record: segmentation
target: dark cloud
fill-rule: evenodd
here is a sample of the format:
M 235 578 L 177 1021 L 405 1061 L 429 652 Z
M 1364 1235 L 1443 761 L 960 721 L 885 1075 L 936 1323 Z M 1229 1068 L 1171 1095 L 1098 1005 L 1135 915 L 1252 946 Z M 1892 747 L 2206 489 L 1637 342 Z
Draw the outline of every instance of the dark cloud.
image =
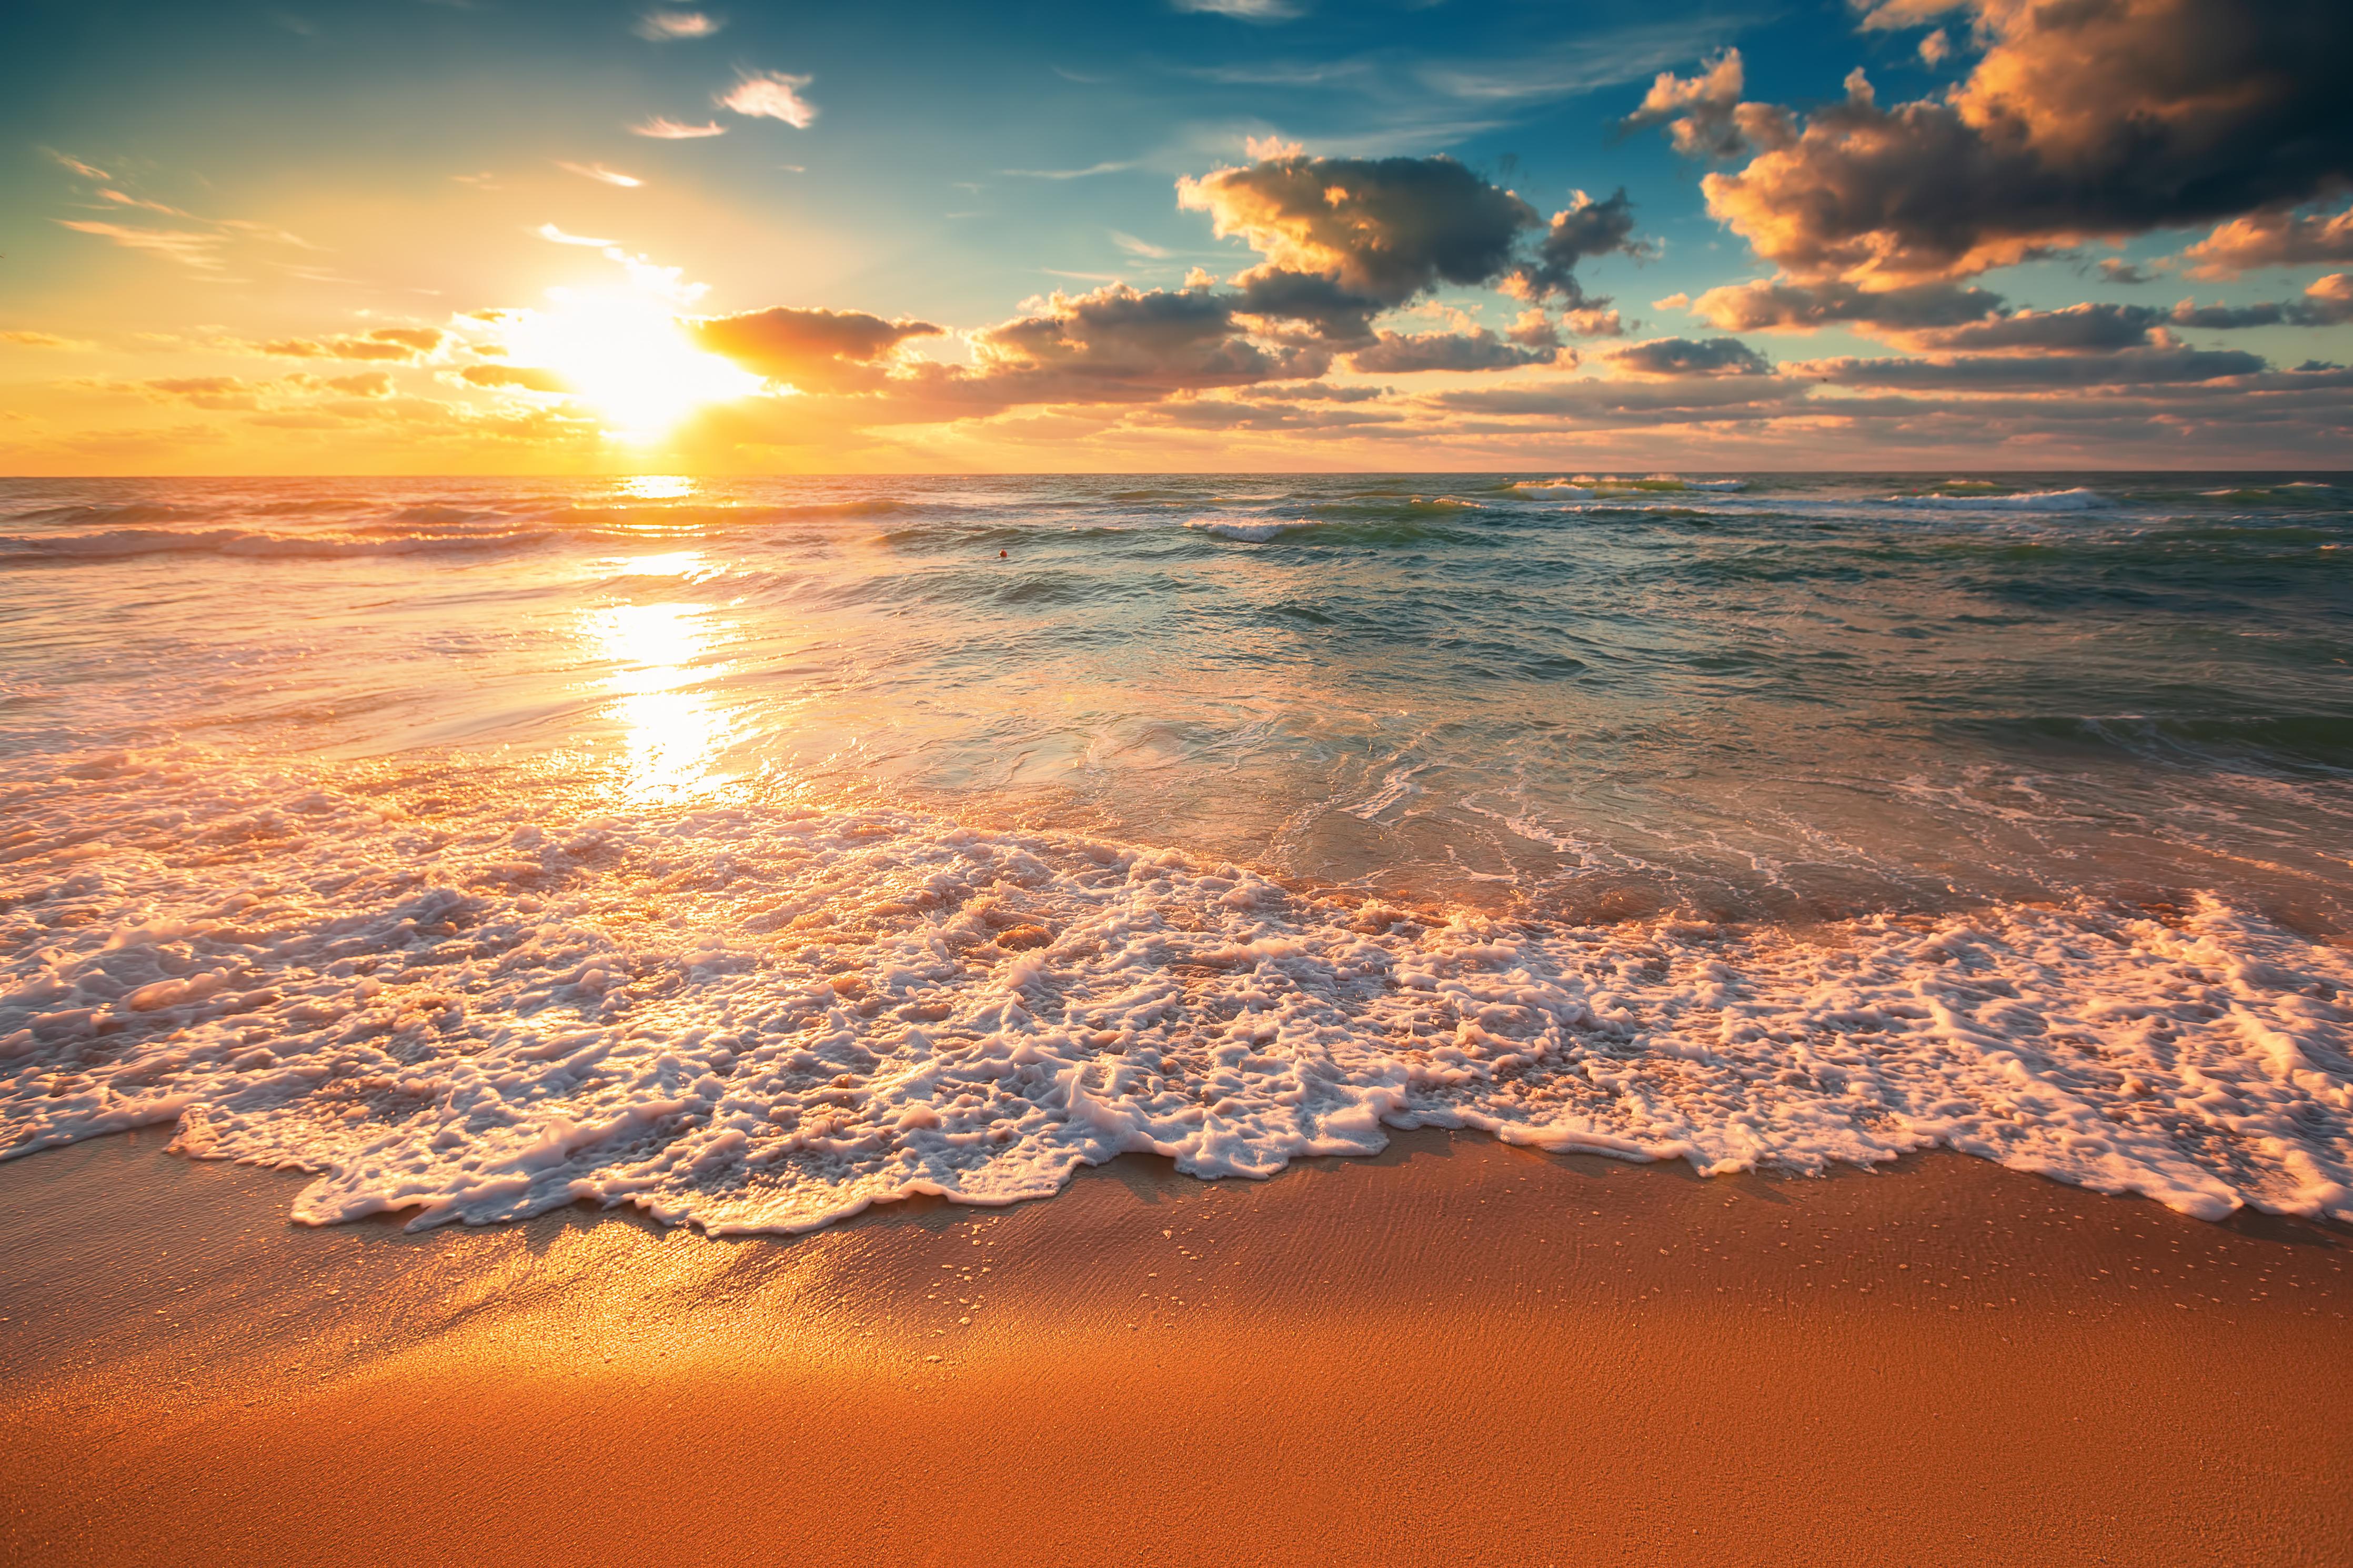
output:
M 2161 339 L 2168 329 L 2241 330 L 2280 325 L 2316 326 L 2346 320 L 2345 305 L 2330 296 L 2337 284 L 2325 279 L 2301 299 L 2236 305 L 2199 305 L 2186 299 L 2168 308 L 2091 301 L 2052 310 L 2021 310 L 1953 327 L 1915 331 L 1906 335 L 1907 345 L 1936 352 L 1969 353 L 2034 352 L 2095 354 L 2147 345 L 2171 346 Z
M 1722 337 L 1702 340 L 1671 337 L 1634 343 L 1608 353 L 1608 362 L 1621 373 L 1645 376 L 1679 377 L 1754 376 L 1770 374 L 1771 367 L 1760 355 L 1735 337 Z
M 806 391 L 869 384 L 878 376 L 877 364 L 912 338 L 942 334 L 944 328 L 912 319 L 887 320 L 860 311 L 780 308 L 691 321 L 689 331 L 702 346 L 775 382 L 788 383 Z
M 1504 281 L 1511 292 L 1528 300 L 1561 299 L 1572 308 L 1584 304 L 1585 295 L 1572 270 L 1580 260 L 1611 252 L 1640 256 L 1646 252 L 1632 240 L 1634 222 L 1628 194 L 1622 186 L 1607 201 L 1596 202 L 1581 191 L 1573 193 L 1572 205 L 1553 216 L 1532 261 L 1515 268 Z
M 1431 405 L 1458 413 L 1540 418 L 1575 425 L 1609 426 L 1683 424 L 1787 416 L 1802 405 L 1808 392 L 1803 384 L 1771 376 L 1665 378 L 1643 381 L 1566 379 L 1550 385 L 1453 392 L 1436 395 L 1427 400 Z
M 1335 384 L 1310 382 L 1264 384 L 1233 395 L 1252 399 L 1270 399 L 1300 402 L 1317 401 L 1353 403 L 1377 401 L 1389 395 L 1388 387 Z
M 2184 251 L 2192 276 L 2206 279 L 2235 278 L 2246 271 L 2267 268 L 2353 261 L 2353 208 L 2328 217 L 2275 209 L 2236 218 L 2217 227 L 2207 238 Z
M 1179 205 L 1209 213 L 1217 235 L 1240 237 L 1264 256 L 1270 268 L 1328 278 L 1351 294 L 1395 306 L 1443 283 L 1474 287 L 1493 283 L 1512 267 L 1520 235 L 1541 225 L 1538 214 L 1516 195 L 1492 184 L 1450 157 L 1325 158 L 1289 153 L 1178 182 Z
M 1331 277 L 1263 266 L 1244 274 L 1233 305 L 1239 313 L 1260 318 L 1272 324 L 1294 322 L 1304 326 L 1319 338 L 1335 346 L 1368 342 L 1373 339 L 1372 320 L 1388 306 L 1381 300 L 1349 291 Z
M 1860 71 L 1850 77 L 1847 99 L 1808 115 L 1792 141 L 1770 143 L 1740 172 L 1705 176 L 1709 208 L 1767 258 L 1801 279 L 1914 281 L 1960 277 L 2099 236 L 2129 234 L 2298 205 L 2353 179 L 2353 94 L 2346 90 L 2348 59 L 2353 59 L 2353 5 L 2323 0 L 1966 0 L 1983 54 L 1967 79 L 1946 92 L 1883 110 Z M 1722 93 L 1698 90 L 1690 101 L 1714 111 Z
M 1276 378 L 1321 374 L 1328 361 L 1319 351 L 1293 349 L 1275 354 L 1248 341 L 1230 297 L 1205 289 L 1141 291 L 1115 283 L 1082 296 L 1054 295 L 1047 310 L 973 333 L 976 372 L 959 380 L 963 387 L 1001 401 L 1146 401 L 1181 390 L 1240 385 Z
M 1848 386 L 1955 390 L 2004 387 L 2086 387 L 2175 383 L 2204 383 L 2256 374 L 2267 369 L 2262 357 L 2239 351 L 2207 351 L 2171 344 L 2131 348 L 2105 354 L 1984 354 L 1927 359 L 1842 357 L 1785 364 L 1784 376 Z
M 1558 346 L 1525 346 L 1507 341 L 1482 327 L 1466 333 L 1432 332 L 1417 334 L 1381 333 L 1374 346 L 1356 352 L 1350 358 L 1350 368 L 1362 374 L 1405 374 L 1428 371 L 1471 372 L 1506 369 L 1555 362 L 1561 353 Z
M 2101 259 L 2098 268 L 2104 280 L 2113 284 L 2130 286 L 2146 284 L 2155 280 L 2155 275 L 2148 269 L 2120 258 L 2111 258 Z
M 1913 344 L 1932 350 L 1973 353 L 2031 350 L 2051 353 L 2108 353 L 2144 344 L 2152 327 L 2173 319 L 2168 311 L 2143 306 L 2089 302 L 2051 311 L 2024 310 L 1956 326 L 1922 331 L 1909 335 Z
M 1689 307 L 1703 320 L 1727 331 L 1805 331 L 1842 323 L 1898 331 L 1952 326 L 1989 317 L 2000 310 L 2003 298 L 1986 289 L 1941 281 L 1874 290 L 1835 279 L 1803 285 L 1775 279 L 1719 287 L 1704 294 Z

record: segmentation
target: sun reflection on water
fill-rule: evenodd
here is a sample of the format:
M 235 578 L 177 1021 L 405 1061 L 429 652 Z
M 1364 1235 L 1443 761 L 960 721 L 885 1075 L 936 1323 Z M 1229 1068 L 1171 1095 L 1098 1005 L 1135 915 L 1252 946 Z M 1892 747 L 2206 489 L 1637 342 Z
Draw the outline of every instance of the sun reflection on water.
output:
M 683 476 L 642 475 L 621 479 L 617 482 L 616 494 L 620 498 L 634 500 L 681 500 L 693 493 L 696 487 L 693 479 Z
M 700 664 L 713 643 L 707 605 L 670 603 L 610 606 L 590 616 L 587 629 L 598 650 L 617 666 L 607 682 L 617 697 L 615 711 L 627 728 L 627 790 L 630 799 L 640 802 L 679 798 L 706 793 L 721 782 L 711 765 L 733 734 L 733 722 L 707 692 L 687 688 L 723 673 L 723 668 Z

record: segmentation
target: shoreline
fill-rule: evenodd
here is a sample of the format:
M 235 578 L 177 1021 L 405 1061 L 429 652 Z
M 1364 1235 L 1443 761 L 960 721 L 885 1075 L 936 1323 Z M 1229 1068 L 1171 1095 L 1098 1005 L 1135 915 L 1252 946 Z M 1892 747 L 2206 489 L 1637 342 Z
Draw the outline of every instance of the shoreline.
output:
M 1670 1550 L 1696 1563 L 2321 1563 L 2353 1532 L 2353 1370 L 2344 1363 L 2353 1232 L 2253 1212 L 2211 1223 L 1939 1152 L 1887 1172 L 1697 1178 L 1686 1166 L 1548 1155 L 1474 1134 L 1401 1133 L 1372 1158 L 1303 1160 L 1268 1181 L 1202 1183 L 1134 1155 L 1082 1173 L 1057 1197 L 1003 1209 L 902 1204 L 799 1237 L 718 1238 L 577 1206 L 512 1225 L 406 1235 L 390 1219 L 307 1230 L 286 1220 L 296 1176 L 167 1156 L 162 1130 L 52 1150 L 0 1166 L 0 1443 L 41 1459 L 0 1482 L 7 1556 L 60 1563 L 463 1563 L 492 1538 L 516 1561 L 1084 1562 L 1596 1563 Z

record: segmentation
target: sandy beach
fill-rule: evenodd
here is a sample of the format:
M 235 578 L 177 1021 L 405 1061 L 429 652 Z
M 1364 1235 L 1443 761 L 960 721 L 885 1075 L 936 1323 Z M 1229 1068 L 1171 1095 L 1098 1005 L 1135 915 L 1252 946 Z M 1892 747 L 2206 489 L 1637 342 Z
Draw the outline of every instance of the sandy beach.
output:
M 149 1131 L 47 1152 L 0 1167 L 0 1441 L 16 1458 L 0 1487 L 9 1561 L 81 1563 L 733 1562 L 1535 1563 L 2334 1563 L 2353 1538 L 2353 1396 L 2344 1231 L 2248 1215 L 2219 1226 L 1950 1155 L 1832 1177 L 1696 1179 L 1683 1167 L 1542 1156 L 1472 1136 L 1404 1135 L 1378 1160 L 1308 1162 L 1269 1182 L 1203 1184 L 1134 1157 L 1084 1173 L 1061 1198 L 1003 1210 L 906 1205 L 807 1237 L 721 1240 L 577 1208 L 516 1226 L 406 1235 L 390 1220 L 305 1230 L 284 1219 L 299 1177 L 172 1157 Z

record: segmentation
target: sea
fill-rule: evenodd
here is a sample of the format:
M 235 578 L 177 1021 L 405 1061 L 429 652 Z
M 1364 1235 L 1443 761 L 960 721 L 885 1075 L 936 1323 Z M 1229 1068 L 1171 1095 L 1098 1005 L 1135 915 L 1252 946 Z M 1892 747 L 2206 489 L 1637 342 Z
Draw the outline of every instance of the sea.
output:
M 801 1232 L 916 1194 L 989 1205 L 1050 1195 L 1082 1165 L 1150 1152 L 1202 1179 L 1269 1177 L 1297 1157 L 1374 1153 L 1397 1128 L 1468 1128 L 1544 1151 L 1688 1163 L 1702 1173 L 1879 1166 L 1936 1147 L 2219 1220 L 2241 1209 L 2353 1218 L 2353 474 L 1603 474 L 525 479 L 19 479 L 0 481 L 0 1160 L 131 1127 L 170 1126 L 179 1152 L 304 1171 L 295 1219 L 492 1223 L 584 1202 L 723 1232 Z

